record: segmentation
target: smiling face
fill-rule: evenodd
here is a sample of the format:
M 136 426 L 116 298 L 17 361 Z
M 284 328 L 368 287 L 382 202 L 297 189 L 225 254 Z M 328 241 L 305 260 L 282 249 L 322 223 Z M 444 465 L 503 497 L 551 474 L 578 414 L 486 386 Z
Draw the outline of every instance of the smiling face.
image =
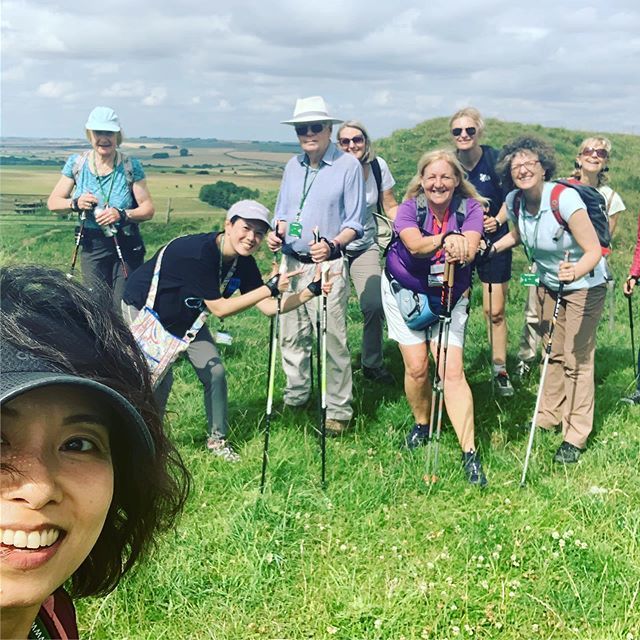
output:
M 68 579 L 84 561 L 99 537 L 113 497 L 114 481 L 108 426 L 110 413 L 98 395 L 89 390 L 57 385 L 28 391 L 2 406 L 2 470 L 0 474 L 0 528 L 3 534 L 0 549 L 0 571 L 2 575 L 2 589 L 0 593 L 0 606 L 5 616 L 33 609 L 34 616 L 41 603 Z
M 429 204 L 440 208 L 448 205 L 451 201 L 453 197 L 455 189 L 460 183 L 453 166 L 446 159 L 437 159 L 424 167 L 422 174 L 421 183 Z
M 228 240 L 228 248 L 233 251 L 235 255 L 244 256 L 248 256 L 254 254 L 258 249 L 268 230 L 266 224 L 259 220 L 253 220 L 237 217 L 233 222 L 228 220 L 225 223 L 225 236 Z M 227 247 L 225 247 L 225 252 L 227 251 Z
M 338 142 L 342 150 L 351 154 L 361 162 L 366 150 L 366 140 L 362 131 L 358 128 L 345 126 L 338 131 Z
M 479 129 L 478 125 L 470 116 L 461 116 L 453 121 L 451 127 L 451 134 L 456 148 L 461 151 L 467 151 L 475 147 L 479 144 L 479 137 L 478 133 Z
M 510 169 L 513 182 L 516 188 L 524 190 L 534 189 L 542 186 L 545 178 L 545 170 L 540 162 L 537 154 L 531 151 L 523 150 L 515 154 L 511 162 Z
M 99 157 L 106 159 L 115 156 L 117 144 L 117 133 L 109 131 L 96 131 L 90 130 L 88 135 L 93 148 Z
M 592 139 L 587 142 L 577 157 L 577 162 L 582 172 L 589 174 L 597 174 L 604 170 L 608 161 L 608 152 L 604 144 L 596 139 Z

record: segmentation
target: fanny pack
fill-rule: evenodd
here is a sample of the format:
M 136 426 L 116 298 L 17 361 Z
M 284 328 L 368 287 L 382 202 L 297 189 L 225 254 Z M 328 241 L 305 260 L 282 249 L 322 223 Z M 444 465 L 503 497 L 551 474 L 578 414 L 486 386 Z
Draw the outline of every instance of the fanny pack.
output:
M 415 330 L 424 330 L 431 326 L 438 320 L 441 307 L 441 303 L 438 294 L 425 294 L 415 292 L 402 286 L 385 268 L 385 274 L 389 282 L 391 291 L 394 296 L 399 310 L 408 328 Z
M 157 387 L 172 365 L 182 352 L 186 350 L 206 321 L 209 313 L 206 309 L 197 318 L 183 338 L 175 336 L 165 329 L 153 308 L 157 291 L 162 259 L 164 252 L 168 246 L 168 243 L 158 254 L 150 287 L 145 305 L 130 325 L 130 329 L 138 345 L 144 354 L 151 374 L 153 386 Z

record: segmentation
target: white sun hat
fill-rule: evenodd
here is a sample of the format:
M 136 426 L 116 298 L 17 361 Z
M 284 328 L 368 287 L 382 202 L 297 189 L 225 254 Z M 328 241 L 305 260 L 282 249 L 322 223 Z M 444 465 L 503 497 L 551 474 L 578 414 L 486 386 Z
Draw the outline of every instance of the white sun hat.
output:
M 333 124 L 343 122 L 343 120 L 329 115 L 327 106 L 324 100 L 321 96 L 310 96 L 312 97 L 301 98 L 297 99 L 292 118 L 281 122 L 283 124 L 295 125 L 300 123 L 323 122 L 328 122 Z

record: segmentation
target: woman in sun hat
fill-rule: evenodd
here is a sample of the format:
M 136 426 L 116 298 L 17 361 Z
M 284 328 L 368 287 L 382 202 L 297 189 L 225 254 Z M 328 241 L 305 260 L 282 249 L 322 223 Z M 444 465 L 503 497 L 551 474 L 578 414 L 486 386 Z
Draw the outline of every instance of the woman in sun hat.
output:
M 342 122 L 336 136 L 338 144 L 342 150 L 354 156 L 361 163 L 365 182 L 367 210 L 363 237 L 350 243 L 346 249 L 349 274 L 356 290 L 363 318 L 361 362 L 364 377 L 382 383 L 392 383 L 393 379 L 383 363 L 383 337 L 384 315 L 380 293 L 380 253 L 379 238 L 386 245 L 390 240 L 390 225 L 395 216 L 398 205 L 393 190 L 395 181 L 385 160 L 376 154 L 365 126 L 356 120 Z
M 132 274 L 127 283 L 122 304 L 123 316 L 129 325 L 134 325 L 142 309 L 150 306 L 157 316 L 157 322 L 173 336 L 185 339 L 188 334 L 196 333 L 185 352 L 203 387 L 208 427 L 207 450 L 229 463 L 241 459 L 227 439 L 228 431 L 227 411 L 228 401 L 226 375 L 217 343 L 228 342 L 229 336 L 220 329 L 215 340 L 204 322 L 209 313 L 221 320 L 255 306 L 266 315 L 275 315 L 277 307 L 275 298 L 288 288 L 289 278 L 298 272 L 279 275 L 275 269 L 264 283 L 254 256 L 270 226 L 268 209 L 256 201 L 244 199 L 232 205 L 228 211 L 223 232 L 200 233 L 176 238 L 159 250 L 155 256 Z M 312 283 L 298 294 L 283 297 L 280 310 L 285 313 L 320 294 L 319 269 Z M 174 381 L 170 367 L 164 376 L 159 376 L 155 396 L 163 413 Z M 150 300 L 150 292 L 155 285 L 156 291 L 154 299 Z
M 87 137 L 93 148 L 88 152 L 70 155 L 62 170 L 62 175 L 49 197 L 47 204 L 51 211 L 73 211 L 78 213 L 82 269 L 84 282 L 90 288 L 106 286 L 112 289 L 116 308 L 118 308 L 127 275 L 143 263 L 145 250 L 138 224 L 153 217 L 154 206 L 146 184 L 145 174 L 139 161 L 128 156 L 119 150 L 123 137 L 119 118 L 113 109 L 99 105 L 91 111 L 85 126 Z
M 0 400 L 1 408 L 0 525 L 2 548 L 0 555 L 0 638 L 78 638 L 75 610 L 63 584 L 67 583 L 72 597 L 107 594 L 114 589 L 124 575 L 154 546 L 157 534 L 173 525 L 185 502 L 190 478 L 179 456 L 162 429 L 144 360 L 129 331 L 111 307 L 106 290 L 90 293 L 86 288 L 54 270 L 37 266 L 0 268 Z

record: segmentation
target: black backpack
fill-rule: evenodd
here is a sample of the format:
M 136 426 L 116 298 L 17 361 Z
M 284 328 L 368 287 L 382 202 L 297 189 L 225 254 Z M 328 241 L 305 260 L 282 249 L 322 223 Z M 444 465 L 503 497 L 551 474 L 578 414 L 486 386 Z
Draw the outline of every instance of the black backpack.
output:
M 571 188 L 577 191 L 579 196 L 585 204 L 588 215 L 599 239 L 603 256 L 610 254 L 611 240 L 608 218 L 606 212 L 606 201 L 600 192 L 594 187 L 582 183 L 573 178 L 571 179 L 554 181 L 555 185 L 552 190 L 550 199 L 551 209 L 554 216 L 559 225 L 566 231 L 570 233 L 568 225 L 560 214 L 559 203 L 560 194 L 567 188 Z M 522 193 L 519 189 L 514 199 L 514 214 L 518 217 Z

